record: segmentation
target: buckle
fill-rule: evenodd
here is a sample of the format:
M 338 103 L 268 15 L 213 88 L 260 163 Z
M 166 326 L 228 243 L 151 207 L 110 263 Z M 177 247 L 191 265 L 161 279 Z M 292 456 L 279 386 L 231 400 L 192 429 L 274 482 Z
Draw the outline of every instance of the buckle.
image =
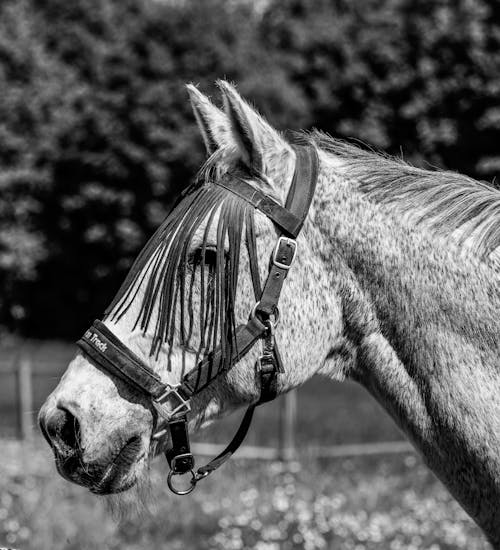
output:
M 174 474 L 183 474 L 193 469 L 195 462 L 192 453 L 185 453 L 176 456 L 172 458 L 170 467 Z
M 174 416 L 183 415 L 187 413 L 191 410 L 189 399 L 186 399 L 178 392 L 177 387 L 172 387 L 168 386 L 166 391 L 159 397 L 153 400 L 153 405 L 160 416 L 167 421 L 171 420 Z M 165 402 L 172 397 L 177 400 L 179 404 L 170 411 L 165 405 Z
M 264 375 L 273 373 L 276 369 L 274 358 L 272 353 L 263 353 L 257 360 L 255 367 L 257 371 Z
M 272 264 L 280 268 L 288 271 L 296 256 L 297 250 L 297 245 L 296 240 L 288 237 L 280 236 L 272 254 Z M 281 246 L 285 246 L 293 248 L 292 256 L 288 264 L 283 261 L 287 261 L 287 255 L 281 253 L 281 257 L 278 259 L 280 252 Z

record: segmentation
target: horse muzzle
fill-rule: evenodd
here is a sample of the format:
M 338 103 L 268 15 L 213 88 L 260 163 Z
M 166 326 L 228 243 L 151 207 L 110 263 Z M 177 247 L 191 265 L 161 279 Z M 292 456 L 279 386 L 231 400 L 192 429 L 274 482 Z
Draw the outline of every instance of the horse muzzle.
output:
M 105 453 L 109 456 L 87 461 L 85 449 L 82 444 L 80 421 L 65 407 L 44 405 L 39 414 L 39 423 L 42 433 L 52 449 L 58 473 L 67 480 L 79 485 L 86 487 L 93 493 L 102 495 L 123 492 L 135 484 L 137 477 L 134 472 L 134 467 L 146 454 L 140 436 L 133 436 L 128 439 L 125 444 L 113 451 Z

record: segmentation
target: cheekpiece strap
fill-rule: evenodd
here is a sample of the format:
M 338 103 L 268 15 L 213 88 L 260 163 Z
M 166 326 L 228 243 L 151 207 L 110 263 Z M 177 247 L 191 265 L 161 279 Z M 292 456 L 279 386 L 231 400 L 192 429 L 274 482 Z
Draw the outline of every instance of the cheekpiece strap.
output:
M 297 216 L 300 221 L 298 233 L 302 227 L 308 214 L 311 203 L 314 197 L 317 182 L 319 166 L 318 154 L 315 147 L 294 145 L 293 148 L 296 155 L 296 167 L 292 181 L 285 204 L 285 208 Z

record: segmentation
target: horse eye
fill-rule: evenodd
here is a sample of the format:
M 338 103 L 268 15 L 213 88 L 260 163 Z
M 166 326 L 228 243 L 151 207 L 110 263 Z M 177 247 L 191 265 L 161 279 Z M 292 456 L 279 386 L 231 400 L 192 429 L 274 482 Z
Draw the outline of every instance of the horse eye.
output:
M 200 265 L 203 260 L 204 264 L 210 266 L 216 266 L 217 251 L 217 247 L 212 247 L 206 246 L 204 253 L 204 259 L 203 256 L 203 249 L 200 247 L 193 251 L 190 256 L 189 261 L 193 266 Z
M 217 253 L 217 249 L 214 247 L 207 247 L 205 250 L 204 264 L 209 265 L 215 266 L 216 264 Z M 201 250 L 200 252 L 200 259 L 201 257 Z

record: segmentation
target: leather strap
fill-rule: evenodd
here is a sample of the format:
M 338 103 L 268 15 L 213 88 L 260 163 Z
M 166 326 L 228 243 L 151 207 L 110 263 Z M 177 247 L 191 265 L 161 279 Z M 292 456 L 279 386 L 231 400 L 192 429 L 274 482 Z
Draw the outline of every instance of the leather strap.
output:
M 239 427 L 234 437 L 224 450 L 207 464 L 197 470 L 197 474 L 201 477 L 205 477 L 218 468 L 229 459 L 240 446 L 247 434 L 252 420 L 256 405 L 250 405 L 247 409 Z
M 296 156 L 296 168 L 288 194 L 286 199 L 285 208 L 293 213 L 300 219 L 299 232 L 302 227 L 308 214 L 315 192 L 318 174 L 319 161 L 316 148 L 307 146 L 293 146 Z
M 133 385 L 147 395 L 157 399 L 167 389 L 157 374 L 151 369 L 116 337 L 100 320 L 95 320 L 93 324 L 77 342 L 78 346 L 100 366 L 126 382 Z
M 281 357 L 276 342 L 274 342 L 271 356 L 268 354 L 262 354 L 257 361 L 256 367 L 260 380 L 260 395 L 259 399 L 254 405 L 259 405 L 274 400 L 278 394 L 278 374 L 284 372 Z
M 280 237 L 271 257 L 268 276 L 259 302 L 256 311 L 265 317 L 277 314 L 277 307 L 283 284 L 290 268 L 296 253 L 297 247 L 295 240 L 284 237 Z
M 222 356 L 220 348 L 217 348 L 213 354 L 210 354 L 204 359 L 193 369 L 185 375 L 181 384 L 179 387 L 185 395 L 191 396 L 197 393 L 207 386 L 216 377 L 212 374 L 218 372 L 222 361 Z M 239 361 L 253 346 L 262 336 L 266 330 L 266 326 L 254 315 L 249 320 L 246 325 L 240 325 L 236 330 L 236 342 L 231 354 L 230 363 L 232 365 Z
M 151 399 L 155 409 L 159 416 L 165 419 L 175 418 L 180 415 L 184 415 L 190 410 L 189 401 L 190 393 L 186 393 L 182 387 L 172 387 L 163 383 L 157 374 L 151 369 L 127 347 L 99 320 L 95 320 L 93 324 L 84 334 L 77 344 L 83 352 L 93 359 L 93 361 L 107 372 L 116 376 L 125 382 L 134 386 Z
M 187 428 L 187 420 L 184 416 L 169 422 L 169 427 L 171 439 L 175 444 L 169 449 L 165 453 L 167 460 L 172 471 L 177 474 L 183 474 L 192 470 L 195 462 L 190 447 L 189 436 Z
M 295 238 L 299 233 L 302 223 L 300 219 L 293 213 L 289 211 L 272 198 L 267 195 L 244 180 L 233 176 L 230 180 L 221 180 L 215 184 L 226 189 L 243 199 L 262 212 L 269 218 L 285 233 Z
M 296 238 L 300 232 L 308 213 L 315 191 L 317 179 L 319 162 L 317 152 L 314 147 L 292 145 L 296 158 L 296 167 L 284 207 L 272 198 L 242 179 L 233 177 L 231 179 L 218 181 L 216 184 L 230 191 L 254 206 L 268 217 L 287 235 Z

